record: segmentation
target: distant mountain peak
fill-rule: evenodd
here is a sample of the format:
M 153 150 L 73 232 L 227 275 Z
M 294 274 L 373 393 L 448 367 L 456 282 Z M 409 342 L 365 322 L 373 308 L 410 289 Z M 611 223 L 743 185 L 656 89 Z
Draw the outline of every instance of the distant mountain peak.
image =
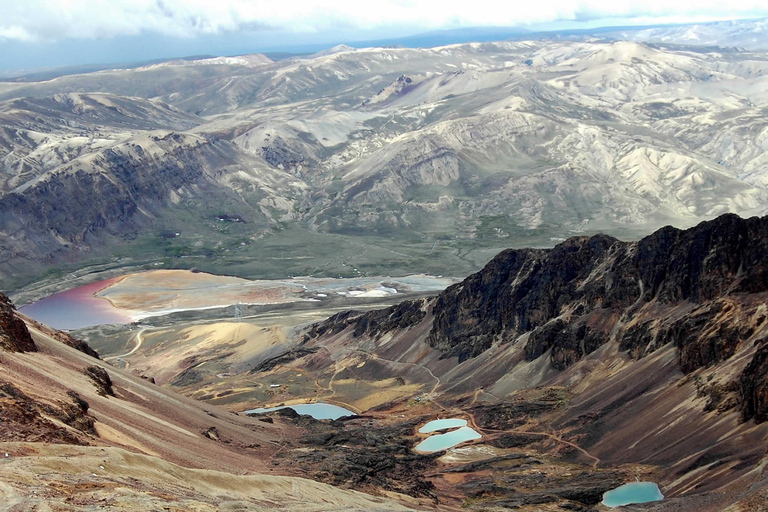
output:
M 351 52 L 357 51 L 357 49 L 347 45 L 343 44 L 339 44 L 328 49 L 312 54 L 309 58 L 316 58 L 321 57 L 328 56 L 340 53 Z
M 136 70 L 150 70 L 165 67 L 182 67 L 197 66 L 220 65 L 234 66 L 255 67 L 259 67 L 274 62 L 269 58 L 262 54 L 252 54 L 228 57 L 224 56 L 195 59 L 179 59 L 150 65 L 139 68 Z

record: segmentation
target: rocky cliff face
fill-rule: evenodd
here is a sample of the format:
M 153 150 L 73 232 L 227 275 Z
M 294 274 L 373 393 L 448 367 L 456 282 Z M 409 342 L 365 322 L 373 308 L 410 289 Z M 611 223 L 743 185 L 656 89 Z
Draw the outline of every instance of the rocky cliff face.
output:
M 415 300 L 408 300 L 401 303 L 384 309 L 371 311 L 364 313 L 354 310 L 344 311 L 332 316 L 328 320 L 311 326 L 305 338 L 307 339 L 340 332 L 349 326 L 354 326 L 353 335 L 359 337 L 364 335 L 375 336 L 398 329 L 404 329 L 419 323 L 426 315 L 426 309 L 430 302 L 426 299 L 417 299 Z
M 620 349 L 639 359 L 672 342 L 677 348 L 679 366 L 685 373 L 729 359 L 739 350 L 747 348 L 766 321 L 768 284 L 768 217 L 744 219 L 734 215 L 726 215 L 688 230 L 665 228 L 633 244 L 602 236 L 573 238 L 550 250 L 508 250 L 498 255 L 485 269 L 442 293 L 431 308 L 435 318 L 427 342 L 445 352 L 445 357 L 458 356 L 460 362 L 479 355 L 495 342 L 502 343 L 517 339 L 525 340 L 524 351 L 527 361 L 547 356 L 552 366 L 561 371 L 611 340 L 618 341 Z M 765 420 L 765 349 L 763 345 L 739 380 L 744 417 Z
M 532 360 L 548 353 L 554 367 L 563 369 L 613 338 L 620 340 L 620 347 L 638 357 L 672 341 L 680 348 L 680 365 L 685 372 L 728 358 L 765 320 L 764 314 L 754 317 L 761 304 L 745 301 L 745 296 L 768 292 L 768 267 L 764 259 L 768 246 L 768 218 L 742 219 L 734 215 L 727 215 L 685 231 L 665 228 L 635 243 L 626 243 L 603 235 L 571 239 L 550 250 L 509 250 L 500 254 L 480 272 L 449 288 L 436 299 L 433 308 L 434 322 L 427 342 L 462 361 L 480 354 L 494 342 L 514 339 L 530 332 L 525 347 L 526 358 Z M 640 321 L 652 315 L 652 322 Z M 688 310 L 684 315 L 678 314 L 681 308 Z

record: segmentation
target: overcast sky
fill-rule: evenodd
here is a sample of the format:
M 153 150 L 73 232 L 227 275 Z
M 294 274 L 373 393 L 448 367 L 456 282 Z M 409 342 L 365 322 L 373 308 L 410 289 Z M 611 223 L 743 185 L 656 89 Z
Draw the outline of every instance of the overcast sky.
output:
M 241 53 L 291 45 L 334 43 L 396 36 L 446 28 L 489 26 L 518 26 L 528 28 L 595 26 L 602 22 L 633 24 L 697 21 L 768 16 L 768 2 L 763 0 L 646 0 L 642 2 L 621 0 L 538 0 L 534 1 L 474 0 L 326 0 L 322 1 L 294 0 L 0 0 L 0 70 L 27 69 L 99 62 L 120 62 L 187 55 Z

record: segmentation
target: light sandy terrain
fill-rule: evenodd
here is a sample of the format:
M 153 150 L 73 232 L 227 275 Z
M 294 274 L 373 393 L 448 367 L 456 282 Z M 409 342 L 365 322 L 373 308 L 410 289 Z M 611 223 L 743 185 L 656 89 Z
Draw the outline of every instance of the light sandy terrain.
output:
M 240 303 L 281 303 L 301 300 L 300 294 L 304 289 L 300 286 L 291 284 L 287 281 L 250 281 L 245 279 L 179 270 L 157 270 L 127 275 L 117 283 L 99 292 L 98 296 L 108 299 L 115 307 L 149 313 L 167 311 L 223 306 Z
M 249 361 L 260 354 L 285 341 L 286 335 L 281 327 L 265 327 L 243 322 L 217 322 L 208 324 L 196 325 L 181 328 L 155 329 L 143 331 L 142 337 L 147 345 L 133 354 L 126 354 L 122 359 L 127 362 L 131 369 L 139 370 L 141 374 L 153 376 L 159 384 L 164 384 L 175 377 L 186 368 L 199 366 L 207 361 L 224 359 L 232 365 Z M 216 373 L 229 373 L 232 369 L 227 366 Z
M 398 278 L 366 277 L 342 279 L 298 277 L 293 279 L 271 280 L 252 280 L 184 270 L 155 270 L 145 272 L 129 274 L 98 291 L 97 296 L 109 300 L 115 308 L 127 310 L 137 319 L 178 311 L 223 307 L 238 304 L 282 304 L 306 300 L 320 301 L 329 297 L 369 298 L 393 296 L 405 292 L 439 291 L 454 283 L 457 279 L 417 275 Z

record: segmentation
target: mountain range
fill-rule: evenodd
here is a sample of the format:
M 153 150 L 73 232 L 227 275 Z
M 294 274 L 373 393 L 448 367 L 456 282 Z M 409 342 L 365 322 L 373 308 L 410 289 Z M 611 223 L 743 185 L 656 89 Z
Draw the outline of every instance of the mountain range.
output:
M 426 49 L 339 47 L 316 55 L 273 62 L 262 56 L 172 61 L 129 70 L 109 70 L 40 82 L 0 84 L 0 106 L 2 179 L 0 205 L 2 279 L 13 289 L 39 278 L 43 269 L 60 276 L 85 265 L 131 266 L 165 258 L 165 265 L 214 269 L 246 276 L 276 276 L 270 258 L 287 258 L 291 275 L 345 275 L 352 267 L 374 275 L 388 269 L 461 275 L 479 268 L 490 255 L 509 245 L 549 246 L 573 234 L 603 232 L 632 239 L 666 224 L 688 226 L 723 213 L 760 214 L 766 205 L 765 126 L 767 54 L 756 51 L 702 47 L 654 46 L 631 42 L 531 42 L 474 43 Z

